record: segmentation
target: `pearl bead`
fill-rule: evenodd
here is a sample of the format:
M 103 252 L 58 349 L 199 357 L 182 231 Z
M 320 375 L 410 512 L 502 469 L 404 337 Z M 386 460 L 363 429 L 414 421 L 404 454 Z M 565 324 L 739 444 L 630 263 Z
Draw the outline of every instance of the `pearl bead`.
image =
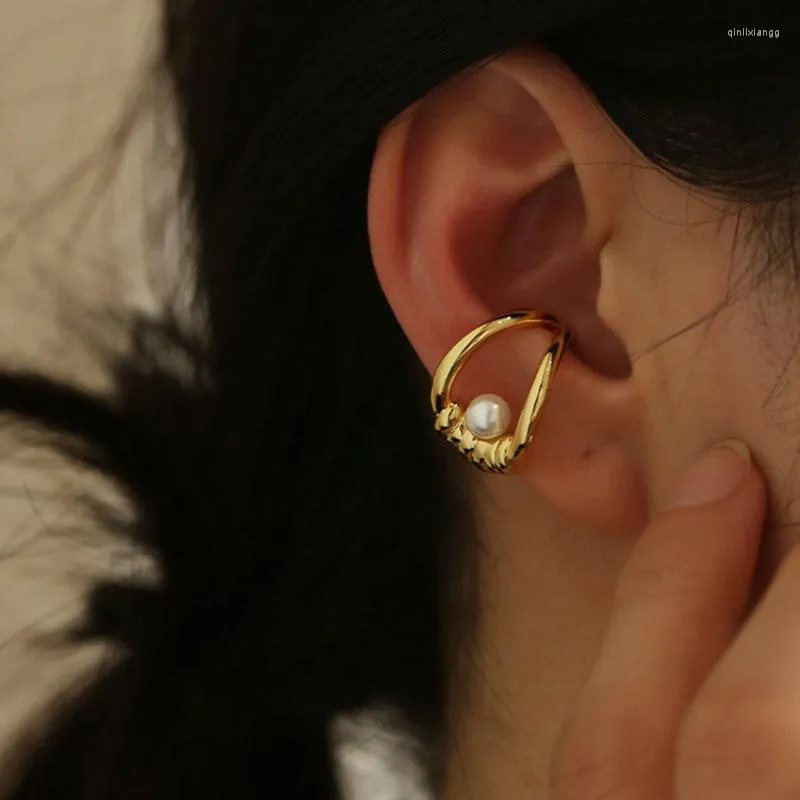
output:
M 492 439 L 500 436 L 505 433 L 510 422 L 511 413 L 507 402 L 500 396 L 493 394 L 482 394 L 473 399 L 467 408 L 465 422 L 468 429 L 477 437 L 484 439 Z

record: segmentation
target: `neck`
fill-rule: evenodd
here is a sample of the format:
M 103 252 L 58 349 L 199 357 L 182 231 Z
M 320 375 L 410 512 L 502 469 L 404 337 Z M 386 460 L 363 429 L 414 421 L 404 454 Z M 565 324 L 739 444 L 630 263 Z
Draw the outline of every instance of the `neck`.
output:
M 451 700 L 451 737 L 445 758 L 443 800 L 481 800 L 502 797 L 506 800 L 546 800 L 549 762 L 557 736 L 597 652 L 606 625 L 615 578 L 630 545 L 570 524 L 517 478 L 478 475 L 475 479 L 480 543 L 479 576 L 481 614 L 468 678 L 460 680 Z

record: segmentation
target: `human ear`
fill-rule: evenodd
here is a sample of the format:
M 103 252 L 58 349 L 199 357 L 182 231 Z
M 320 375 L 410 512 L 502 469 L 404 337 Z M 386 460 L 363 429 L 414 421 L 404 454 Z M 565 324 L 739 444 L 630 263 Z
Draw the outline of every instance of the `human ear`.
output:
M 602 271 L 602 252 L 624 207 L 633 150 L 600 110 L 585 87 L 558 59 L 544 52 L 509 53 L 472 72 L 461 75 L 418 102 L 381 131 L 373 163 L 368 200 L 369 237 L 378 278 L 395 315 L 430 374 L 460 337 L 493 317 L 523 308 L 555 315 L 572 333 L 572 340 L 558 370 L 532 444 L 521 457 L 517 474 L 569 517 L 596 530 L 625 534 L 641 526 L 646 506 L 641 484 L 641 440 L 638 432 L 644 398 L 633 375 L 620 312 L 625 306 L 619 283 Z M 516 418 L 550 339 L 541 332 L 526 330 L 501 334 L 472 356 L 456 382 L 455 395 L 465 405 L 478 394 L 492 392 L 505 398 Z

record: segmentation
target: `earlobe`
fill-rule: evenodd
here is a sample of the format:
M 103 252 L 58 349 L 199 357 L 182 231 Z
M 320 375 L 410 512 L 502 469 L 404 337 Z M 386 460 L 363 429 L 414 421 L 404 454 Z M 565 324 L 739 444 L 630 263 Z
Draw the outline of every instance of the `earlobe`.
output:
M 582 165 L 570 143 L 580 140 L 582 164 L 591 163 L 592 142 L 587 141 L 585 109 L 553 113 L 562 79 L 551 80 L 547 58 L 518 78 L 491 65 L 418 102 L 412 112 L 382 132 L 373 165 L 368 204 L 369 233 L 377 276 L 399 322 L 432 376 L 447 352 L 460 338 L 489 319 L 523 308 L 554 315 L 574 335 L 573 348 L 565 354 L 529 453 L 521 461 L 521 475 L 578 522 L 621 532 L 640 522 L 641 503 L 630 495 L 640 491 L 632 426 L 639 400 L 631 381 L 626 349 L 598 315 L 599 251 L 612 218 L 607 205 L 598 213 L 591 198 L 608 198 L 597 173 Z M 455 391 L 462 404 L 487 391 L 508 398 L 514 427 L 549 341 L 549 336 L 511 332 L 475 354 L 460 376 Z M 599 133 L 593 163 L 602 163 L 604 148 L 620 146 L 616 133 Z

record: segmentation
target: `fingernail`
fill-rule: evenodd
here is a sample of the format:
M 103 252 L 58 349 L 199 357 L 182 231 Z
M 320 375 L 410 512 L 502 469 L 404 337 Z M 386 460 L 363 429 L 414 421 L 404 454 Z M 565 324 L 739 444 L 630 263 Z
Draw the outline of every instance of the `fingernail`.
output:
M 732 495 L 744 481 L 750 470 L 751 460 L 749 448 L 738 440 L 729 439 L 718 443 L 711 448 L 696 461 L 681 478 L 672 493 L 667 508 L 676 508 L 701 505 L 711 503 Z

